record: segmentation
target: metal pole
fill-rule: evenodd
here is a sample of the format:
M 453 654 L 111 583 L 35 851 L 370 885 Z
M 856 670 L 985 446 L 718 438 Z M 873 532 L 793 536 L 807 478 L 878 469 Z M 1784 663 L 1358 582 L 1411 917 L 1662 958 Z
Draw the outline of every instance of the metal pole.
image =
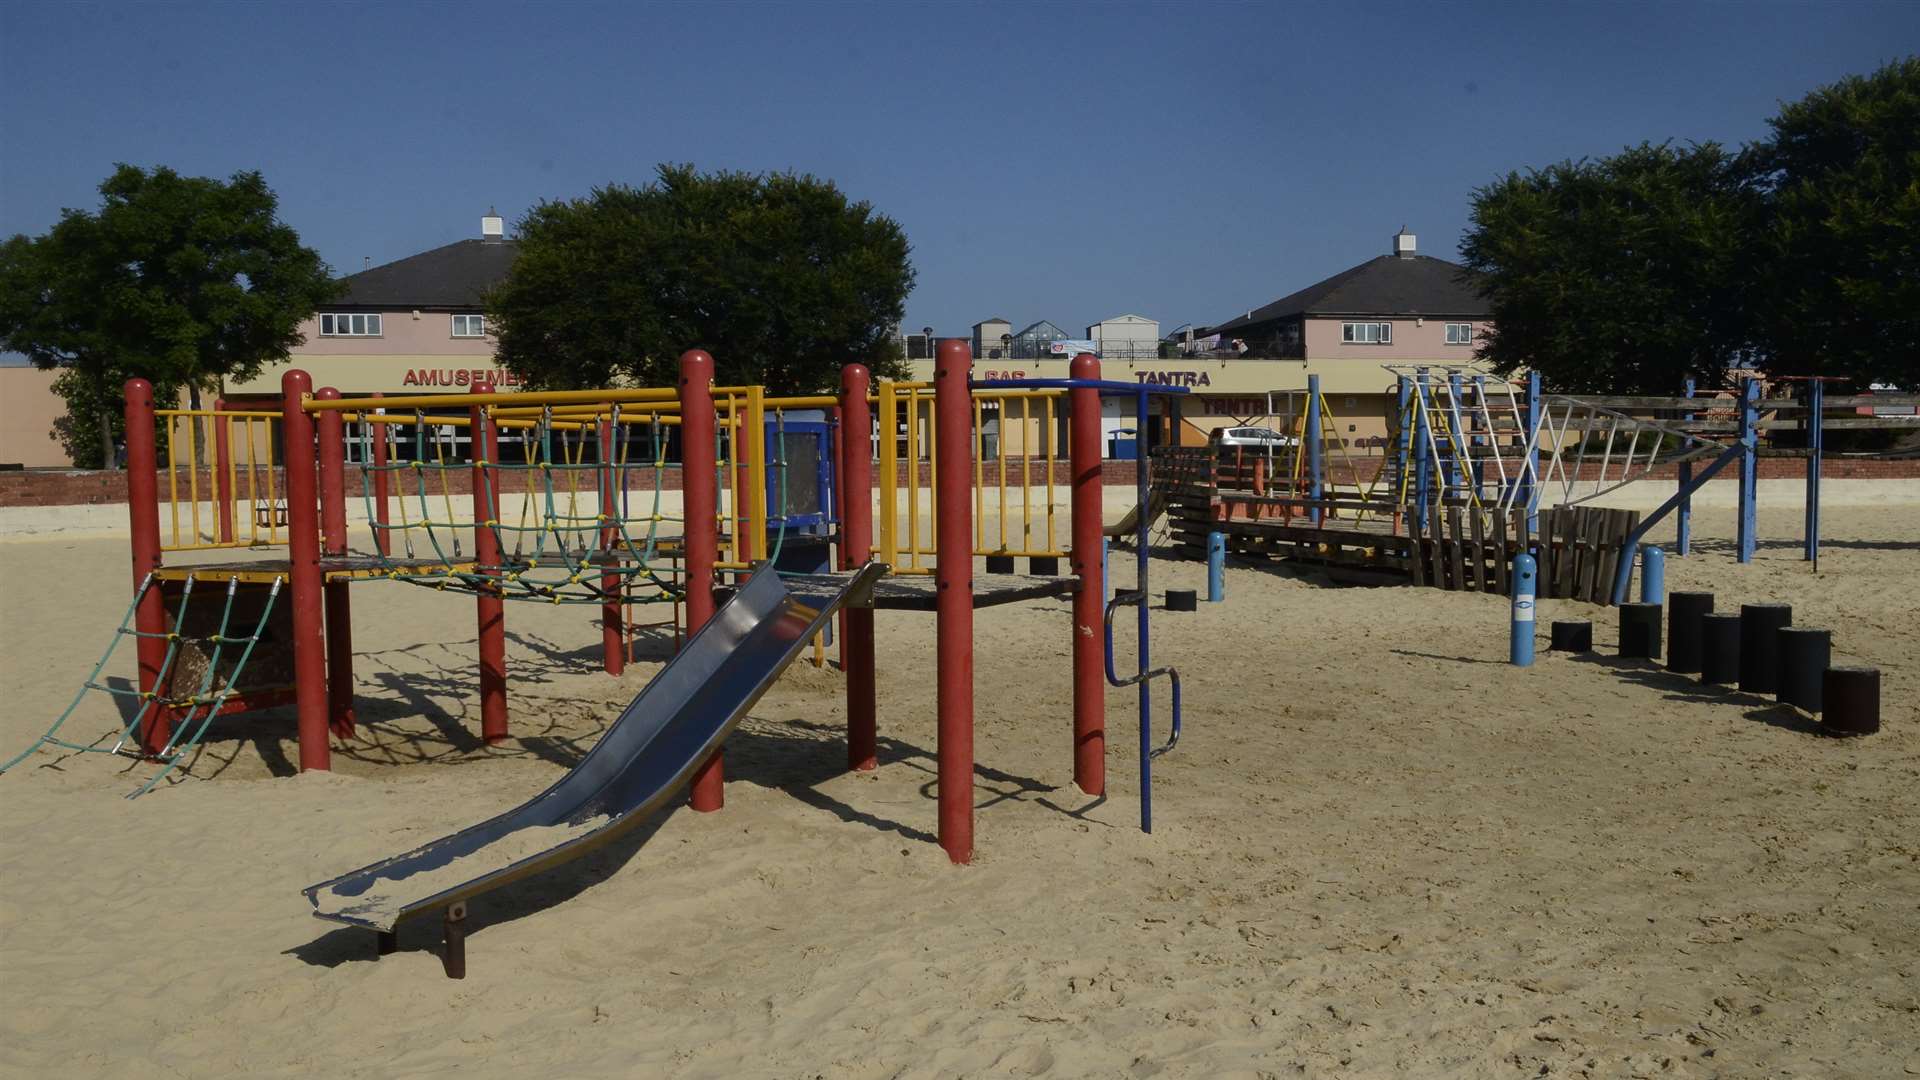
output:
M 1149 578 L 1150 560 L 1143 513 L 1142 527 L 1136 543 L 1137 639 L 1138 670 L 1143 676 L 1138 682 L 1140 787 L 1142 832 L 1151 832 L 1151 763 L 1152 753 L 1150 680 L 1144 677 L 1151 669 L 1150 630 L 1150 593 Z M 1136 499 L 1138 505 L 1145 507 L 1149 498 L 1150 484 L 1148 457 L 1143 452 L 1136 461 Z M 1150 407 L 1151 396 L 1143 389 L 1135 395 L 1137 424 L 1144 424 Z
M 948 339 L 937 345 L 934 377 L 938 502 L 936 512 L 937 638 L 937 769 L 939 842 L 954 863 L 965 864 L 972 858 L 974 731 L 971 462 L 972 448 L 969 350 L 965 342 Z
M 689 639 L 712 618 L 715 609 L 713 592 L 718 543 L 716 513 L 715 443 L 716 416 L 712 397 L 713 357 L 701 350 L 688 350 L 679 359 L 684 537 L 686 564 L 686 626 Z M 724 752 L 718 751 L 697 771 L 690 785 L 690 807 L 699 812 L 718 811 L 724 804 Z
M 1516 666 L 1531 666 L 1534 660 L 1536 615 L 1535 603 L 1537 564 L 1533 556 L 1523 551 L 1515 556 L 1512 566 L 1513 581 L 1510 620 L 1510 662 Z
M 1396 376 L 1397 402 L 1399 421 L 1395 435 L 1395 449 L 1396 473 L 1391 480 L 1394 486 L 1391 492 L 1395 507 L 1395 524 L 1397 533 L 1399 527 L 1407 478 L 1412 467 L 1411 449 L 1413 416 L 1410 410 L 1412 388 L 1411 381 L 1404 373 Z
M 504 604 L 497 578 L 476 595 L 482 738 L 488 745 L 504 741 L 508 734 L 505 659 Z M 499 513 L 498 474 L 488 472 L 499 456 L 497 432 L 484 406 L 472 406 L 469 451 L 473 462 L 473 501 L 475 524 L 475 573 L 485 575 L 498 574 L 503 560 L 496 526 Z
M 1429 449 L 1431 440 L 1429 431 L 1430 423 L 1429 409 L 1431 398 L 1427 372 L 1423 369 L 1417 369 L 1415 383 L 1415 443 L 1413 453 L 1415 468 L 1415 522 L 1409 531 L 1411 535 L 1424 528 L 1427 520 L 1430 496 L 1430 473 L 1432 465 Z
M 1108 541 L 1104 537 L 1100 393 L 1091 387 L 1069 390 L 1069 435 L 1072 565 L 1079 584 L 1073 600 L 1073 753 L 1075 783 L 1085 794 L 1104 795 L 1105 701 L 1103 626 Z M 1100 360 L 1083 352 L 1070 361 L 1069 376 L 1075 380 L 1100 380 Z M 1138 512 L 1144 516 L 1149 510 L 1143 501 Z M 1098 565 L 1093 561 L 1097 550 L 1100 558 Z
M 353 706 L 353 670 L 349 581 L 341 580 L 322 583 L 330 729 L 334 735 L 347 739 L 355 733 L 355 714 Z M 344 472 L 345 466 L 344 420 L 341 411 L 326 411 L 315 419 L 318 437 L 318 471 L 322 549 L 325 556 L 344 556 L 348 552 Z M 342 397 L 337 389 L 328 386 L 315 392 L 315 400 L 336 401 Z
M 232 466 L 231 434 L 228 420 L 221 415 L 227 407 L 223 397 L 215 397 L 213 404 L 213 469 L 212 486 L 215 494 L 217 533 L 219 541 L 224 544 L 233 542 L 235 533 L 233 508 L 234 494 L 229 473 Z
M 1818 570 L 1820 530 L 1820 492 L 1823 464 L 1824 438 L 1823 433 L 1824 381 L 1815 377 L 1810 383 L 1807 426 L 1808 436 L 1808 464 L 1806 481 L 1805 536 L 1805 560 L 1812 562 L 1814 570 Z
M 615 523 L 619 513 L 617 482 L 613 461 L 615 450 L 615 432 L 611 419 L 603 419 L 596 423 L 601 466 L 599 470 L 599 516 L 601 524 L 598 541 L 599 551 L 610 569 L 601 576 L 602 605 L 603 667 L 609 675 L 620 676 L 624 669 L 625 649 L 622 605 L 623 581 L 621 574 L 613 570 L 619 531 Z
M 1757 521 L 1757 430 L 1760 381 L 1749 376 L 1742 381 L 1739 436 L 1741 451 L 1739 480 L 1738 561 L 1743 564 L 1752 562 L 1756 547 Z
M 282 377 L 282 416 L 290 562 L 288 586 L 293 640 L 293 658 L 300 770 L 329 770 L 330 764 L 328 686 L 323 647 L 323 577 L 320 566 L 320 524 L 318 512 L 314 422 L 303 407 L 312 390 L 310 375 L 295 368 Z
M 848 364 L 842 370 L 840 461 L 841 570 L 852 571 L 872 558 L 873 497 L 872 420 L 869 401 L 870 371 L 861 364 Z M 845 608 L 845 634 L 841 645 L 848 700 L 848 768 L 866 772 L 877 767 L 877 707 L 875 653 L 875 613 L 872 607 Z
M 1533 432 L 1544 429 L 1545 419 L 1542 409 L 1542 378 L 1539 371 L 1531 371 L 1528 375 L 1526 398 L 1527 430 L 1524 443 L 1528 446 L 1526 503 L 1527 507 L 1526 524 L 1527 535 L 1522 538 L 1522 548 L 1529 548 L 1538 532 L 1538 512 L 1539 492 L 1542 488 L 1539 473 L 1539 439 Z
M 391 556 L 390 515 L 390 479 L 387 469 L 389 462 L 389 447 L 392 436 L 390 424 L 369 422 L 369 441 L 371 445 L 371 464 L 375 471 L 372 481 L 374 496 L 374 537 L 376 548 L 382 556 Z M 376 399 L 384 396 L 376 391 L 371 396 Z M 376 409 L 377 413 L 384 414 L 384 409 Z
M 1691 495 L 1685 495 L 1680 502 L 1677 513 L 1677 553 L 1682 559 L 1691 553 Z M 1691 484 L 1693 469 L 1691 461 L 1677 465 L 1677 488 L 1682 492 L 1686 492 Z M 1695 396 L 1696 384 L 1694 377 L 1690 376 L 1684 380 L 1684 396 L 1690 399 Z M 1692 422 L 1696 414 L 1689 412 L 1683 415 L 1683 422 Z
M 1226 538 L 1223 532 L 1214 531 L 1208 533 L 1207 548 L 1208 586 L 1208 600 L 1215 603 L 1223 602 L 1225 598 L 1224 571 L 1226 548 Z
M 1323 496 L 1324 486 L 1323 435 L 1321 417 L 1322 401 L 1318 374 L 1309 374 L 1308 379 L 1308 396 L 1305 435 L 1309 457 L 1310 481 L 1309 498 L 1316 503 L 1311 508 L 1311 521 L 1317 528 L 1323 520 L 1323 510 L 1317 503 Z
M 136 590 L 162 563 L 157 484 L 157 444 L 152 386 L 146 379 L 129 379 L 123 386 L 126 460 L 133 579 Z M 140 598 L 134 617 L 135 630 L 143 636 L 136 638 L 137 687 L 144 694 L 161 692 L 159 681 L 167 662 L 167 621 L 161 584 L 155 581 Z M 155 701 L 150 704 L 140 732 L 143 747 L 151 754 L 163 749 L 172 737 L 172 712 Z
M 1646 546 L 1641 549 L 1642 571 L 1642 584 L 1641 599 L 1643 603 L 1660 604 L 1664 602 L 1664 551 L 1656 546 Z

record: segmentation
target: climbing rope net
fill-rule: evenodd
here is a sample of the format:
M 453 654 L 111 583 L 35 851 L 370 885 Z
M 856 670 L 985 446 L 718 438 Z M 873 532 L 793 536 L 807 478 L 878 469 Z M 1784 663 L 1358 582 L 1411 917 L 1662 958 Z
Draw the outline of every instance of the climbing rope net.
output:
M 614 404 L 597 407 L 544 407 L 529 418 L 453 417 L 415 412 L 410 416 L 363 413 L 360 428 L 363 500 L 376 543 L 372 553 L 381 577 L 438 589 L 483 593 L 516 600 L 585 604 L 671 602 L 685 594 L 681 558 L 685 517 L 666 512 L 667 432 L 680 418 L 666 409 Z M 786 518 L 766 511 L 762 483 L 775 487 L 778 506 L 785 506 L 787 468 L 784 412 L 771 410 L 772 440 L 749 438 L 760 418 L 728 401 L 715 427 L 716 521 L 721 533 L 721 570 L 746 570 L 756 548 L 777 559 L 786 531 Z M 394 482 L 393 517 L 380 515 L 376 481 L 382 473 Z M 462 519 L 455 473 L 471 474 L 472 515 Z M 371 441 L 389 439 L 389 456 L 406 458 L 377 465 Z M 483 558 L 480 533 L 485 532 L 497 557 Z M 466 429 L 469 452 L 462 455 L 457 432 Z M 752 542 L 771 527 L 771 541 Z
M 142 581 L 113 639 L 71 702 L 39 739 L 0 766 L 0 774 L 8 771 L 47 744 L 80 753 L 105 753 L 158 761 L 162 768 L 127 797 L 137 797 L 160 783 L 197 749 L 213 719 L 222 712 L 255 650 L 264 637 L 282 585 L 274 580 L 250 632 L 244 632 L 245 617 L 236 620 L 236 599 L 241 590 L 238 576 L 228 576 L 218 622 L 210 633 L 187 633 L 189 612 L 198 577 L 190 574 L 182 583 L 172 624 L 166 632 L 143 632 L 134 628 L 135 612 L 160 582 L 150 573 Z M 124 720 L 116 737 L 84 744 L 60 737 L 61 729 L 93 692 L 133 703 L 134 708 L 122 710 Z M 165 651 L 149 691 L 103 682 L 103 674 L 123 641 L 149 639 L 165 641 Z M 150 750 L 142 746 L 141 734 L 155 727 L 168 731 L 163 744 Z

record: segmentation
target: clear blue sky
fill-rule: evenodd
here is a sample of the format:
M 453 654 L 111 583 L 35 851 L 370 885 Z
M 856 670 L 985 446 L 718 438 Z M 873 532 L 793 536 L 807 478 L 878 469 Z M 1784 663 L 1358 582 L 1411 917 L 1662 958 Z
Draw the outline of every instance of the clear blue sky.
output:
M 46 3 L 9 0 L 0 9 L 0 235 L 44 232 L 63 207 L 97 206 L 96 186 L 117 160 L 210 176 L 259 168 L 280 196 L 282 216 L 341 273 L 474 235 L 489 204 L 514 221 L 539 199 L 577 196 L 606 181 L 646 182 L 656 162 L 816 173 L 903 223 L 919 276 L 904 324 L 958 335 L 979 318 L 1051 319 L 1072 331 L 1108 315 L 1137 311 L 1163 323 L 1217 322 L 1387 250 L 1389 235 L 1407 224 L 1426 253 L 1455 258 L 1473 188 L 1508 170 L 1615 150 L 1643 139 L 1745 141 L 1761 137 L 1779 102 L 1920 48 L 1920 3 L 1379 4 L 802 4 Z

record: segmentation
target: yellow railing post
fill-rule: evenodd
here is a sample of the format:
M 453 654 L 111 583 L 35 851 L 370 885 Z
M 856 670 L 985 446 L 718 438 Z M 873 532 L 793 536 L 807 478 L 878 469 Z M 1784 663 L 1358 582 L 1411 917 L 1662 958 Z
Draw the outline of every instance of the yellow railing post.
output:
M 878 423 L 880 472 L 880 538 L 879 551 L 883 562 L 890 566 L 898 566 L 897 527 L 898 450 L 897 441 L 898 426 L 897 407 L 894 385 L 891 380 L 882 380 L 879 385 Z

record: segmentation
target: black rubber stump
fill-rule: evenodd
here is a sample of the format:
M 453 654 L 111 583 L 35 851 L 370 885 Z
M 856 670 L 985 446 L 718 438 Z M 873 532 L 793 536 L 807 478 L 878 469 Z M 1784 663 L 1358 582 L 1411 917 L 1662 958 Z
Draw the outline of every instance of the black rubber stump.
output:
M 1193 590 L 1169 590 L 1166 594 L 1166 608 L 1170 611 L 1181 611 L 1188 612 L 1197 611 L 1197 592 Z
M 1780 662 L 1776 691 L 1777 700 L 1812 713 L 1822 711 L 1824 673 L 1831 661 L 1831 632 L 1827 630 L 1788 626 L 1777 630 L 1777 650 Z
M 1559 652 L 1586 653 L 1592 651 L 1592 623 L 1587 620 L 1555 620 L 1550 625 L 1550 650 Z
M 1029 558 L 1029 574 L 1036 576 L 1057 576 L 1059 572 L 1059 557 L 1036 557 Z
M 1700 622 L 1702 616 L 1714 610 L 1714 594 L 1709 592 L 1676 592 L 1668 594 L 1668 620 L 1667 669 L 1672 672 L 1686 674 L 1698 674 L 1701 665 Z
M 1778 630 L 1791 624 L 1792 608 L 1787 603 L 1742 604 L 1739 687 L 1743 691 L 1757 693 L 1773 693 L 1778 677 Z
M 1015 574 L 1015 557 L 1006 555 L 987 555 L 985 571 L 990 574 Z
M 1702 616 L 1700 632 L 1701 662 L 1699 680 L 1703 685 L 1722 685 L 1737 682 L 1740 674 L 1741 652 L 1741 616 L 1731 613 L 1709 613 Z
M 1619 605 L 1619 656 L 1631 659 L 1658 658 L 1661 654 L 1662 604 L 1630 602 Z
M 1880 673 L 1878 668 L 1842 666 L 1827 668 L 1824 673 L 1822 693 L 1823 703 L 1823 727 L 1831 734 L 1847 736 L 1872 734 L 1880 731 Z

